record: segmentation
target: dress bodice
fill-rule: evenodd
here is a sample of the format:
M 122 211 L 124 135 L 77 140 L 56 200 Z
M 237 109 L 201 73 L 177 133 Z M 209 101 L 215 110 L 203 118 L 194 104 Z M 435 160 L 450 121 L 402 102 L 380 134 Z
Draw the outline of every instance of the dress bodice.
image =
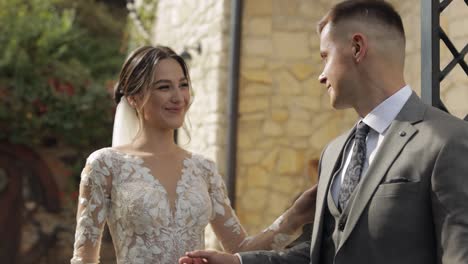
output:
M 172 208 L 165 188 L 145 165 L 142 158 L 120 152 L 106 147 L 91 154 L 82 173 L 81 180 L 74 250 L 74 256 L 71 263 L 99 263 L 99 248 L 103 226 L 107 221 L 115 249 L 118 263 L 156 263 L 173 264 L 188 251 L 204 248 L 204 230 L 209 222 L 219 223 L 216 228 L 227 238 L 223 245 L 228 248 L 245 239 L 245 233 L 229 204 L 223 180 L 219 174 L 214 163 L 200 155 L 192 154 L 184 160 L 180 179 L 177 183 L 175 206 Z

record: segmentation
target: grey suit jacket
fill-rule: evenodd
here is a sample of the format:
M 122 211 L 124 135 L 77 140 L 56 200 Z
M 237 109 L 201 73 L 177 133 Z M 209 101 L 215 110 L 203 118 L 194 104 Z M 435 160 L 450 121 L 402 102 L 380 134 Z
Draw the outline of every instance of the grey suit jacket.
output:
M 360 183 L 338 246 L 335 260 L 335 264 L 430 264 L 434 263 L 453 264 L 468 264 L 468 123 L 426 105 L 413 93 L 401 111 L 392 123 L 386 136 L 365 176 Z M 311 242 L 299 245 L 285 252 L 262 251 L 241 253 L 243 264 L 262 263 L 319 264 L 325 204 L 332 176 L 351 130 L 331 142 L 324 150 L 320 162 L 319 182 L 315 218 Z

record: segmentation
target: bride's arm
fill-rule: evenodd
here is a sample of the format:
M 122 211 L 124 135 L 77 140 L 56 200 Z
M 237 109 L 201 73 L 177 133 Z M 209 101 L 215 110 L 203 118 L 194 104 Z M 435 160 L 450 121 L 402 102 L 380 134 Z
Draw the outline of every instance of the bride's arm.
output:
M 99 252 L 103 228 L 107 218 L 111 180 L 110 173 L 107 167 L 99 160 L 99 156 L 93 153 L 88 159 L 85 167 L 82 172 L 81 177 L 79 197 L 77 213 L 77 221 L 73 257 L 70 264 L 85 264 L 99 263 Z
M 211 222 L 213 229 L 225 250 L 232 253 L 237 252 L 257 250 L 268 250 L 273 249 L 278 250 L 284 248 L 300 236 L 304 225 L 313 221 L 315 210 L 316 186 L 303 193 L 288 210 L 277 219 L 274 223 L 257 235 L 251 236 L 247 236 L 246 232 L 241 225 L 232 207 L 226 194 L 226 189 L 222 178 L 213 163 L 211 170 L 213 174 L 209 176 L 210 182 L 210 195 L 212 200 L 213 210 L 213 214 Z

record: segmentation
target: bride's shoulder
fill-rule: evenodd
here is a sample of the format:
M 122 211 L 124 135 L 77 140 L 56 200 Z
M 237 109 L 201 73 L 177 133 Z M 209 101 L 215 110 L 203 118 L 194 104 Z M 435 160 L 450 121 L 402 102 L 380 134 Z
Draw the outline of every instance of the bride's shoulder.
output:
M 208 170 L 209 171 L 215 171 L 218 169 L 214 160 L 205 156 L 201 154 L 195 153 L 191 153 L 191 158 L 197 166 L 201 167 Z
M 118 156 L 118 152 L 115 148 L 107 147 L 103 147 L 105 148 L 98 149 L 94 151 L 88 156 L 87 161 L 88 163 L 99 162 L 103 162 L 106 160 L 114 158 Z

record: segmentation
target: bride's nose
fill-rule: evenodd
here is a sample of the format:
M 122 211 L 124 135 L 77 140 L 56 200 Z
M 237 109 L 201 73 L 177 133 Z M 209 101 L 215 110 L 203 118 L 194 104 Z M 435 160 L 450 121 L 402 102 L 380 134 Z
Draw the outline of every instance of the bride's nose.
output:
M 174 103 L 181 103 L 179 102 L 183 101 L 183 96 L 181 90 L 178 88 L 174 88 L 176 89 L 173 89 L 171 96 L 171 102 Z

